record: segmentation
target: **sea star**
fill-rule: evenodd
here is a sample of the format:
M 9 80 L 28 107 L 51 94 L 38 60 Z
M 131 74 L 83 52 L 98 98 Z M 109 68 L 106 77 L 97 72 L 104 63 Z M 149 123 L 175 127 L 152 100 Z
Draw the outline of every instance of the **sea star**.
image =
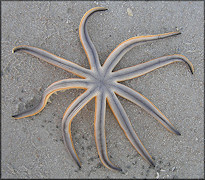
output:
M 94 132 L 97 149 L 101 162 L 108 168 L 116 170 L 122 170 L 110 162 L 107 154 L 105 130 L 105 121 L 106 101 L 107 101 L 120 126 L 131 143 L 141 156 L 151 164 L 154 165 L 152 158 L 141 142 L 134 130 L 123 107 L 117 97 L 116 94 L 125 98 L 136 104 L 148 112 L 162 124 L 166 128 L 171 132 L 177 135 L 180 135 L 169 120 L 144 96 L 132 89 L 118 82 L 138 77 L 156 69 L 175 62 L 180 61 L 187 63 L 192 73 L 194 72 L 193 65 L 185 56 L 176 54 L 157 58 L 144 63 L 112 72 L 114 68 L 120 60 L 127 52 L 140 43 L 164 38 L 179 34 L 181 32 L 172 32 L 163 34 L 153 35 L 134 37 L 127 40 L 118 45 L 110 54 L 103 65 L 101 66 L 97 52 L 87 32 L 86 25 L 88 17 L 93 13 L 97 11 L 103 11 L 108 9 L 101 7 L 95 7 L 86 12 L 81 21 L 79 28 L 79 34 L 81 42 L 90 64 L 90 69 L 84 68 L 68 60 L 59 57 L 39 48 L 28 46 L 19 46 L 14 48 L 12 52 L 17 52 L 22 51 L 39 58 L 53 65 L 57 66 L 82 78 L 65 79 L 53 83 L 46 89 L 39 104 L 31 109 L 13 116 L 16 119 L 32 116 L 40 112 L 45 106 L 49 98 L 54 92 L 66 89 L 77 88 L 86 89 L 86 91 L 74 100 L 65 112 L 62 121 L 62 129 L 64 142 L 71 155 L 79 167 L 81 167 L 80 161 L 75 151 L 71 135 L 71 123 L 73 119 L 77 114 L 91 99 L 95 97 L 95 111 Z

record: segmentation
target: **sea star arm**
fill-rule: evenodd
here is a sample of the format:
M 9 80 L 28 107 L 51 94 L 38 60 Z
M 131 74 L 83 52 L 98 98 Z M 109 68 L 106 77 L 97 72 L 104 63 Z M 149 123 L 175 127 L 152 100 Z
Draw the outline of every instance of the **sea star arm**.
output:
M 112 92 L 108 97 L 108 103 L 119 124 L 122 129 L 124 132 L 126 136 L 134 147 L 142 157 L 152 165 L 155 166 L 153 161 L 152 158 L 148 152 L 145 148 L 144 146 L 135 132 L 124 109 L 120 102 L 119 101 L 116 95 Z
M 85 89 L 89 88 L 89 82 L 83 79 L 66 79 L 62 80 L 55 82 L 48 87 L 43 94 L 43 95 L 39 104 L 36 106 L 19 114 L 11 116 L 14 117 L 15 119 L 19 119 L 35 115 L 36 114 L 43 110 L 49 98 L 54 92 L 66 89 L 76 88 Z
M 103 66 L 104 70 L 105 68 L 105 73 L 112 72 L 112 71 L 117 64 L 126 53 L 134 47 L 139 44 L 146 43 L 144 42 L 156 40 L 180 34 L 180 32 L 171 32 L 169 33 L 154 35 L 143 36 L 133 37 L 119 44 L 110 54 L 106 60 Z
M 187 63 L 193 75 L 194 69 L 192 64 L 185 56 L 177 54 L 176 54 L 174 55 L 165 56 L 158 58 L 154 59 L 144 63 L 130 67 L 119 70 L 112 73 L 112 77 L 118 81 L 124 81 L 126 80 L 135 78 L 150 72 L 156 69 L 167 65 L 175 62 L 179 62 L 181 61 Z
M 72 140 L 71 131 L 71 123 L 73 119 L 84 106 L 96 95 L 93 89 L 91 89 L 86 91 L 73 101 L 67 109 L 64 114 L 62 122 L 62 127 L 64 143 L 66 145 L 67 149 L 70 153 L 73 158 L 79 167 L 81 167 L 81 164 L 78 156 L 75 150 L 74 145 Z
M 164 116 L 154 104 L 141 94 L 134 90 L 126 86 L 119 83 L 117 83 L 115 90 L 116 94 L 117 94 L 141 107 L 142 108 L 150 114 L 156 119 L 168 130 L 173 133 L 177 135 L 181 135 L 175 128 L 171 122 Z
M 80 23 L 79 30 L 79 35 L 81 43 L 86 54 L 90 65 L 91 70 L 92 69 L 94 68 L 96 70 L 100 69 L 101 67 L 97 51 L 96 51 L 95 47 L 90 38 L 88 33 L 87 28 L 86 26 L 88 17 L 92 14 L 97 11 L 102 11 L 107 10 L 107 8 L 99 7 L 95 7 L 86 12 L 82 19 Z
M 12 50 L 14 54 L 16 52 L 20 52 L 22 51 L 32 55 L 45 61 L 53 65 L 65 70 L 74 74 L 80 77 L 85 78 L 89 77 L 91 71 L 78 65 L 70 61 L 57 56 L 42 49 L 30 46 L 17 46 Z
M 117 167 L 113 164 L 110 161 L 107 154 L 106 138 L 105 131 L 105 120 L 106 102 L 106 96 L 104 92 L 102 92 L 97 95 L 95 99 L 96 103 L 95 104 L 95 119 L 94 123 L 95 139 L 98 153 L 101 161 L 104 165 L 106 167 L 110 169 L 121 171 L 121 168 Z

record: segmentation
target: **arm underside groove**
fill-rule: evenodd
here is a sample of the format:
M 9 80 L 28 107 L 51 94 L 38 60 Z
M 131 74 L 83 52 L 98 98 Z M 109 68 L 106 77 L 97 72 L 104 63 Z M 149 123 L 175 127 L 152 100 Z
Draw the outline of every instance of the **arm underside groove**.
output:
M 89 70 L 82 67 L 68 60 L 64 59 L 46 51 L 39 48 L 34 47 L 30 46 L 18 46 L 13 49 L 14 54 L 16 52 L 20 52 L 22 51 L 32 55 L 45 61 L 60 68 L 72 73 L 83 78 L 85 78 L 89 76 L 90 72 Z
M 116 79 L 118 81 L 123 81 L 141 76 L 150 72 L 154 70 L 170 64 L 176 62 L 185 62 L 189 67 L 192 74 L 193 74 L 194 70 L 192 63 L 185 57 L 186 56 L 176 54 L 174 55 L 165 56 L 158 58 L 154 59 L 147 62 L 130 67 L 119 70 L 112 73 L 112 77 Z
M 81 43 L 87 56 L 90 66 L 90 68 L 95 70 L 99 70 L 101 67 L 99 59 L 98 54 L 95 47 L 90 38 L 87 29 L 87 20 L 91 14 L 92 14 L 97 11 L 104 11 L 108 9 L 101 7 L 96 7 L 94 8 L 93 8 L 87 12 L 86 12 L 81 21 L 79 28 L 79 35 Z
M 113 164 L 110 161 L 107 154 L 106 136 L 105 133 L 105 120 L 106 102 L 106 96 L 104 92 L 100 93 L 96 96 L 95 119 L 94 123 L 95 139 L 98 153 L 101 161 L 107 168 L 121 171 L 121 168 L 117 167 Z
M 74 145 L 72 140 L 71 131 L 71 123 L 73 119 L 84 106 L 96 95 L 94 89 L 91 89 L 86 91 L 72 102 L 72 103 L 67 109 L 64 114 L 62 122 L 62 127 L 64 143 L 65 144 L 67 149 L 70 153 L 73 158 L 79 167 L 81 167 L 80 159 L 79 158 L 75 150 Z
M 142 108 L 146 111 L 156 119 L 168 130 L 173 133 L 177 135 L 181 135 L 180 134 L 175 128 L 172 124 L 159 110 L 154 104 L 145 97 L 136 91 L 130 88 L 118 83 L 118 84 L 115 90 L 116 93 L 126 99 L 134 103 Z
M 180 32 L 172 32 L 168 33 L 155 35 L 141 36 L 131 38 L 119 44 L 110 54 L 106 60 L 103 66 L 103 69 L 104 67 L 106 73 L 108 72 L 112 72 L 112 71 L 114 68 L 125 54 L 137 45 L 140 44 L 144 43 L 148 41 L 151 41 L 160 39 L 180 34 Z
M 86 80 L 82 79 L 64 79 L 66 80 L 62 80 L 55 82 L 48 87 L 43 94 L 41 100 L 39 104 L 38 104 L 34 107 L 23 112 L 19 114 L 11 116 L 14 117 L 15 119 L 19 119 L 35 115 L 36 114 L 43 110 L 49 98 L 54 92 L 59 91 L 66 89 L 70 89 L 75 88 L 85 89 L 89 87 L 89 83 Z
M 124 132 L 126 136 L 131 143 L 141 156 L 152 165 L 155 166 L 154 162 L 153 162 L 152 158 L 148 152 L 145 148 L 144 146 L 135 132 L 124 109 L 120 102 L 119 101 L 116 95 L 113 92 L 109 94 L 108 98 L 108 102 L 110 107 L 118 122 L 120 126 Z

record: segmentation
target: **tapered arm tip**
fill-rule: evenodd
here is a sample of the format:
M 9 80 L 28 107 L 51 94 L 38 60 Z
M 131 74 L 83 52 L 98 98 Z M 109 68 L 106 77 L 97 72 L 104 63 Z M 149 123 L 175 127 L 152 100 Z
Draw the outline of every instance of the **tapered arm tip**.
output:
M 150 162 L 151 166 L 155 167 L 155 163 L 152 161 Z
M 12 118 L 17 119 L 19 119 L 19 114 L 15 114 L 17 115 L 12 115 Z
M 179 31 L 177 31 L 177 34 L 181 34 L 181 32 Z
M 120 172 L 122 172 L 122 169 L 118 167 L 116 170 Z
M 176 54 L 178 56 L 185 62 L 187 63 L 189 67 L 192 74 L 194 73 L 194 66 L 193 65 L 184 55 Z
M 18 52 L 16 51 L 23 49 L 21 48 L 25 47 L 25 45 L 23 46 L 19 46 L 15 47 L 12 49 L 12 53 Z
M 177 131 L 176 132 L 175 131 L 176 135 L 181 136 L 181 133 Z
M 96 7 L 97 9 L 101 10 L 105 11 L 103 10 L 108 10 L 108 8 L 102 7 Z
M 181 133 L 173 127 L 171 127 L 171 131 L 170 132 L 174 133 L 176 135 L 181 136 Z
M 194 74 L 194 67 L 192 65 L 190 68 L 192 74 Z
M 15 53 L 16 49 L 16 47 L 12 49 L 12 53 Z

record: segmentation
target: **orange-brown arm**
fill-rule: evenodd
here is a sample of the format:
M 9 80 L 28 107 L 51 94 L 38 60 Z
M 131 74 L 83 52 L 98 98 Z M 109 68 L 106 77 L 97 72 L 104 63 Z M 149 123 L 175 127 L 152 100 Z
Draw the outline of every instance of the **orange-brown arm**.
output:
M 172 32 L 168 33 L 155 35 L 141 36 L 131 38 L 119 44 L 110 54 L 103 65 L 103 69 L 105 69 L 105 73 L 110 73 L 121 59 L 126 53 L 137 45 L 144 43 L 148 41 L 151 41 L 161 39 L 172 36 L 180 34 L 180 32 Z
M 110 169 L 121 171 L 121 168 L 117 167 L 113 164 L 110 161 L 107 154 L 106 138 L 105 131 L 105 120 L 106 102 L 106 96 L 105 92 L 100 92 L 102 93 L 98 93 L 98 94 L 96 97 L 95 111 L 95 115 L 94 128 L 95 138 L 97 149 L 100 159 L 104 166 Z
M 152 71 L 156 69 L 170 64 L 176 62 L 185 62 L 189 67 L 193 75 L 194 69 L 192 64 L 185 56 L 177 54 L 176 54 L 174 55 L 165 56 L 158 58 L 154 59 L 147 62 L 130 67 L 126 68 L 113 72 L 112 73 L 112 77 L 117 81 L 123 81 L 141 76 Z
M 110 93 L 108 96 L 108 103 L 119 124 L 128 139 L 141 156 L 148 162 L 152 165 L 155 166 L 151 156 L 145 148 L 144 146 L 135 132 L 125 111 L 123 107 L 119 101 L 115 93 L 111 92 Z
M 146 111 L 156 119 L 168 130 L 173 133 L 177 135 L 181 135 L 175 128 L 171 122 L 164 116 L 154 104 L 141 94 L 134 90 L 126 86 L 119 83 L 118 82 L 114 89 L 115 93 L 130 101 L 134 103 L 142 108 Z
M 62 80 L 55 82 L 48 87 L 43 94 L 43 95 L 39 104 L 36 106 L 30 109 L 18 114 L 11 116 L 15 118 L 15 119 L 19 119 L 35 115 L 36 114 L 43 110 L 49 98 L 54 92 L 66 89 L 78 88 L 83 89 L 87 89 L 91 86 L 88 85 L 90 84 L 87 80 L 81 79 L 66 79 Z
M 94 89 L 90 89 L 86 91 L 72 102 L 72 103 L 67 109 L 64 114 L 62 122 L 62 128 L 64 143 L 67 149 L 70 153 L 73 158 L 79 167 L 81 167 L 81 164 L 74 147 L 71 134 L 71 124 L 73 119 L 84 106 L 95 96 L 96 96 L 95 90 Z
M 82 19 L 80 23 L 79 30 L 79 35 L 81 43 L 87 56 L 90 66 L 91 69 L 94 70 L 99 70 L 101 67 L 97 51 L 89 36 L 86 25 L 87 25 L 87 20 L 91 14 L 92 14 L 97 11 L 103 11 L 107 10 L 107 8 L 99 7 L 95 7 L 86 12 Z
M 43 60 L 46 61 L 46 62 L 58 67 L 74 74 L 80 77 L 85 78 L 90 77 L 90 70 L 82 67 L 70 61 L 57 56 L 42 49 L 30 46 L 18 46 L 13 49 L 13 53 L 18 52 L 25 52 Z

